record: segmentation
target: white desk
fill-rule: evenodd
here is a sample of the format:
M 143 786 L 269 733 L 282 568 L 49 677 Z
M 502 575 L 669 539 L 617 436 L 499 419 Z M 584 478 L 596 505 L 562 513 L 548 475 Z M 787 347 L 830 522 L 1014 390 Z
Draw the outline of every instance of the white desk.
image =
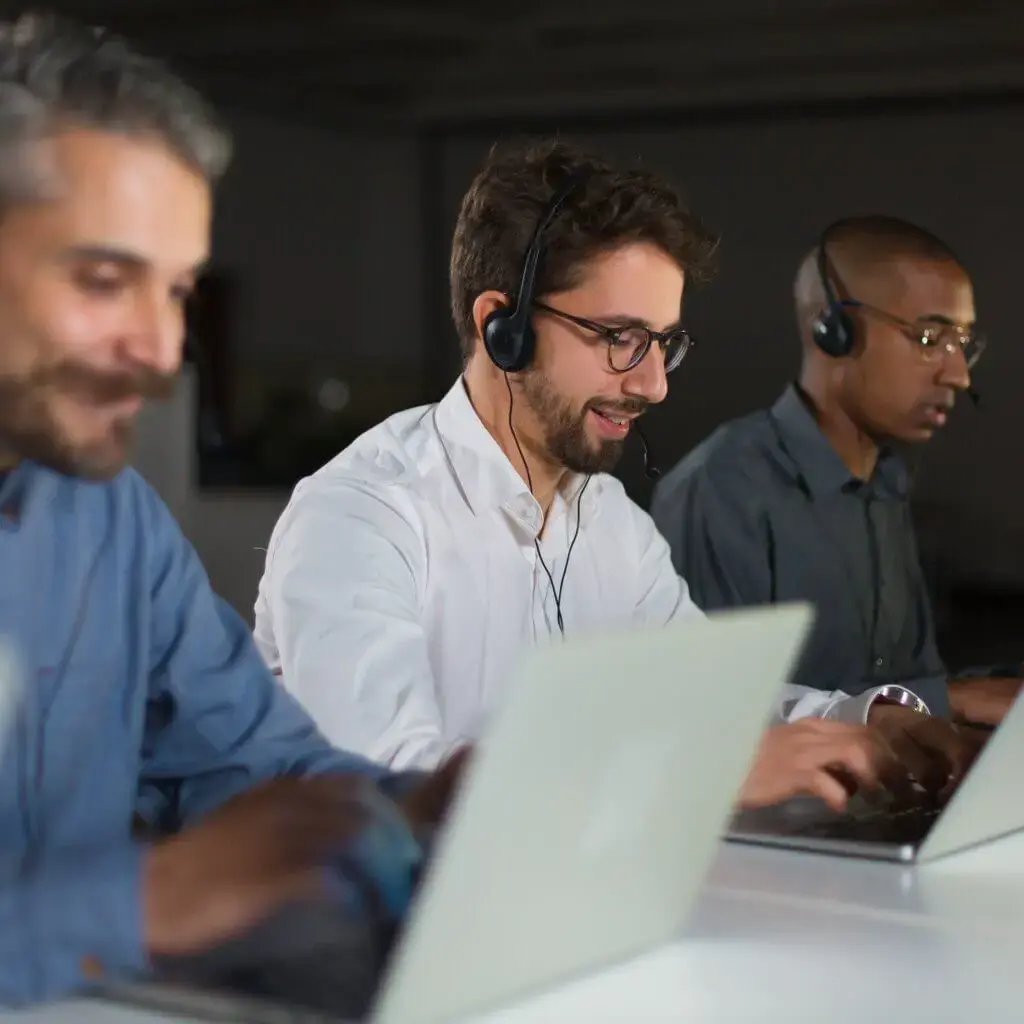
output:
M 479 1019 L 490 1024 L 521 1024 L 544 1021 L 828 1022 L 835 1024 L 897 1021 L 1024 1021 L 1024 833 L 920 868 L 733 845 L 723 846 L 686 935 L 678 943 Z
M 572 982 L 507 1009 L 479 1017 L 478 1024 L 535 1024 L 539 1022 L 684 1021 L 693 1024 L 752 1021 L 869 1024 L 876 1022 L 995 1022 L 1024 1020 L 1024 832 L 920 868 L 724 844 L 684 937 L 676 944 Z M 27 1014 L 0 1015 L 3 1024 L 165 1024 L 168 1018 L 76 1001 Z

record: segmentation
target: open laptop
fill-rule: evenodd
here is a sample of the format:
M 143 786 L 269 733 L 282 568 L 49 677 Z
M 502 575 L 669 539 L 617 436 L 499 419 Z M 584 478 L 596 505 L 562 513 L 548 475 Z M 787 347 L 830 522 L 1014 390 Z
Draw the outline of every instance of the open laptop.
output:
M 848 814 L 838 815 L 816 800 L 795 800 L 774 808 L 739 813 L 733 820 L 728 836 L 732 840 L 828 853 L 909 862 L 924 862 L 1024 828 L 1024 805 L 1019 798 L 1019 783 L 1024 774 L 1024 701 L 1017 701 L 951 797 L 941 805 L 926 805 L 897 809 L 872 806 L 854 797 Z
M 382 990 L 374 1019 L 412 1024 L 449 1020 L 499 1004 L 565 977 L 655 947 L 680 934 L 767 719 L 801 645 L 811 617 L 808 609 L 790 607 L 726 614 L 668 629 L 582 639 L 533 652 L 518 670 L 507 703 L 478 754 Z
M 531 652 L 516 671 L 506 702 L 478 751 L 434 854 L 410 920 L 391 960 L 372 1013 L 378 1024 L 419 1024 L 457 1019 L 493 1008 L 562 979 L 658 946 L 678 935 L 692 906 L 770 712 L 798 653 L 812 617 L 807 607 L 793 606 L 727 613 L 663 629 L 570 639 Z M 202 1003 L 193 992 L 180 1010 L 197 1020 Z M 250 1006 L 248 1019 L 284 1020 L 280 1005 L 257 1017 Z M 155 1005 L 168 1006 L 166 988 Z

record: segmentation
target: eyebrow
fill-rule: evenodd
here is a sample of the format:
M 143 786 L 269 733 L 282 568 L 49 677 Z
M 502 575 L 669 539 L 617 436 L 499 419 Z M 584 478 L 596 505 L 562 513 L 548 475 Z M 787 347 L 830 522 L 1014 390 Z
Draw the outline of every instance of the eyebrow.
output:
M 143 268 L 149 265 L 149 261 L 132 251 L 112 246 L 96 245 L 80 245 L 70 247 L 62 253 L 63 258 L 69 261 L 80 260 L 95 262 L 108 262 L 130 267 Z
M 934 313 L 936 314 L 927 314 L 917 318 L 918 322 L 926 323 L 931 322 L 947 326 L 960 327 L 974 327 L 975 321 L 970 321 L 961 323 L 950 318 L 942 314 Z
M 70 262 L 78 260 L 99 263 L 112 263 L 127 269 L 137 270 L 145 270 L 151 265 L 149 260 L 135 252 L 114 246 L 96 245 L 79 245 L 68 248 L 62 255 L 64 259 Z M 205 259 L 184 271 L 197 279 L 209 269 L 210 259 Z
M 595 322 L 606 324 L 614 324 L 618 326 L 631 326 L 642 327 L 660 333 L 670 333 L 679 329 L 683 326 L 681 316 L 664 328 L 659 330 L 651 326 L 650 322 L 642 318 L 626 314 L 609 313 L 601 316 L 596 316 L 592 318 Z

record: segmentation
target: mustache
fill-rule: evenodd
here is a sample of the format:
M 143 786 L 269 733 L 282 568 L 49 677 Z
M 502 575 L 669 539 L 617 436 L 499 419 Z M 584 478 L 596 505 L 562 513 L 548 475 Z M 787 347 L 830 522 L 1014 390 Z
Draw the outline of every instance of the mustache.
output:
M 178 373 L 163 373 L 143 366 L 129 370 L 103 371 L 78 363 L 65 362 L 42 371 L 31 380 L 31 385 L 57 390 L 72 391 L 100 405 L 138 397 L 145 400 L 165 400 L 170 398 L 175 391 Z
M 593 409 L 607 414 L 640 415 L 647 411 L 651 403 L 647 400 L 640 397 L 632 397 L 613 403 L 597 400 L 591 400 L 586 404 L 585 409 Z

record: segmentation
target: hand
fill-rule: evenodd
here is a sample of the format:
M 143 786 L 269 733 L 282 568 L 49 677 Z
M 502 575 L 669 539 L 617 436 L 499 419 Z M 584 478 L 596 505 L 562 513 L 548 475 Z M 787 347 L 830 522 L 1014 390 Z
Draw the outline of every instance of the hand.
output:
M 327 893 L 327 874 L 323 867 L 334 853 L 364 825 L 367 813 L 357 796 L 368 783 L 362 777 L 338 776 L 309 779 L 282 778 L 262 785 L 234 799 L 195 826 L 149 849 L 144 869 L 145 940 L 152 956 L 196 954 L 241 934 L 287 904 Z
M 930 793 L 940 795 L 951 791 L 967 771 L 976 752 L 948 721 L 917 712 L 904 706 L 877 701 L 870 707 L 868 724 L 871 729 L 883 737 L 912 778 Z
M 1012 705 L 1024 684 L 1024 680 L 1017 678 L 967 678 L 949 681 L 949 696 L 955 720 L 962 722 L 998 726 Z
M 468 746 L 460 749 L 443 762 L 439 768 L 397 801 L 415 835 L 419 835 L 424 829 L 431 830 L 441 823 L 460 784 L 464 770 L 472 755 L 472 748 Z
M 772 727 L 764 734 L 753 766 L 740 792 L 739 805 L 745 808 L 767 806 L 800 795 L 817 796 L 837 812 L 843 810 L 851 793 L 859 788 L 871 791 L 886 788 L 898 791 L 910 788 L 907 777 L 884 738 L 869 727 L 816 719 L 805 719 L 795 723 Z

